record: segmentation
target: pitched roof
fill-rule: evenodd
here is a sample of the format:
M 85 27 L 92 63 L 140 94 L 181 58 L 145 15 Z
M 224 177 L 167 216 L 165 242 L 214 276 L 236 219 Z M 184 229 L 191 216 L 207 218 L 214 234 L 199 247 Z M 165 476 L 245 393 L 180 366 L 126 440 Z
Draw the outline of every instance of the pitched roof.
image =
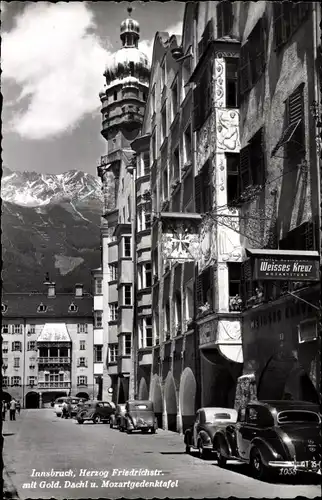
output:
M 65 342 L 70 342 L 71 340 L 65 323 L 46 323 L 42 331 L 37 339 L 37 342 L 54 342 L 58 341 Z
M 48 298 L 47 294 L 43 293 L 4 293 L 2 296 L 2 304 L 8 307 L 2 313 L 4 321 L 7 318 L 34 318 L 38 317 L 49 318 L 56 318 L 89 317 L 93 317 L 93 299 L 91 295 L 87 294 L 76 298 L 74 293 L 57 293 L 55 297 Z M 46 306 L 43 311 L 38 310 L 40 305 Z M 70 310 L 71 305 L 76 306 L 76 310 Z

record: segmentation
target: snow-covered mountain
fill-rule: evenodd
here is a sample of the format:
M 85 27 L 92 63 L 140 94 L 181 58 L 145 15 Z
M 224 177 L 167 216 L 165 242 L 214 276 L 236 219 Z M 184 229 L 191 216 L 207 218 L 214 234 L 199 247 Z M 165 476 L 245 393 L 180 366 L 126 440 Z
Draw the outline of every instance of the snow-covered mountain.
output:
M 61 174 L 42 174 L 34 172 L 26 172 L 12 171 L 4 166 L 1 184 L 1 192 L 2 200 L 22 206 L 34 207 L 47 205 L 51 203 L 59 203 L 63 201 L 76 201 L 81 202 L 87 198 L 96 199 L 102 199 L 101 186 L 99 179 L 87 173 L 74 170 Z
M 103 204 L 100 180 L 89 174 L 75 170 L 62 174 L 54 175 L 31 172 L 14 172 L 4 167 L 1 185 L 2 209 L 2 255 L 3 263 L 2 278 L 5 291 L 26 291 L 43 289 L 44 274 L 48 272 L 52 280 L 56 282 L 57 290 L 71 290 L 76 282 L 82 282 L 88 290 L 91 285 L 91 269 L 100 267 L 100 229 Z

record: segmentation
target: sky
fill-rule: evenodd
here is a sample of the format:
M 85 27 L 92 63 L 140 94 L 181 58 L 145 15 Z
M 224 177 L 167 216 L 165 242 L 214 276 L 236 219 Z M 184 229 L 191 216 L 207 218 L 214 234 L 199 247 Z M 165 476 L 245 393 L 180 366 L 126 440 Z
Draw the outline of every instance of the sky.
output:
M 128 15 L 126 10 L 130 3 L 106 1 L 90 2 L 1 2 L 1 34 L 2 38 L 1 59 L 1 90 L 3 97 L 2 124 L 2 164 L 13 170 L 32 171 L 55 174 L 77 169 L 96 175 L 96 167 L 100 156 L 106 154 L 106 144 L 100 133 L 101 121 L 99 93 L 104 87 L 103 72 L 111 54 L 121 48 L 120 24 Z M 181 36 L 184 2 L 172 1 L 164 2 L 131 2 L 133 8 L 132 17 L 140 23 L 141 35 L 139 47 L 151 59 L 154 38 L 157 31 L 167 31 Z

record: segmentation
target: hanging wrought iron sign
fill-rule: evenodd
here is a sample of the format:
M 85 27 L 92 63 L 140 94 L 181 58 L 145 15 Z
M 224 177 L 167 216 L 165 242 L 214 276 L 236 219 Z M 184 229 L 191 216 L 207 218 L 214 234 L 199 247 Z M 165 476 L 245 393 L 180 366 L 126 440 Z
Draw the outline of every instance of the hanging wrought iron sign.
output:
M 178 263 L 192 262 L 197 261 L 200 257 L 200 238 L 198 232 L 198 225 L 195 220 L 192 221 L 191 219 L 182 217 L 183 214 L 179 214 L 179 218 L 176 214 L 161 214 L 162 226 L 161 249 L 163 258 L 174 261 Z M 197 219 L 199 223 L 200 216 Z

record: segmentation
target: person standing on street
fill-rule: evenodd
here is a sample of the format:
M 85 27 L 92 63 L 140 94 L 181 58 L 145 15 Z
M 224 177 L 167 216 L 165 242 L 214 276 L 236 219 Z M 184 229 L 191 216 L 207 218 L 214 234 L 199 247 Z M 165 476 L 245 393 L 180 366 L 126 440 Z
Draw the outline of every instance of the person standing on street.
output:
M 67 403 L 68 402 L 64 401 L 62 407 L 62 418 L 68 418 L 67 413 Z
M 13 398 L 10 403 L 10 420 L 13 421 L 11 420 L 16 420 L 15 416 L 16 414 L 16 402 L 14 398 Z

